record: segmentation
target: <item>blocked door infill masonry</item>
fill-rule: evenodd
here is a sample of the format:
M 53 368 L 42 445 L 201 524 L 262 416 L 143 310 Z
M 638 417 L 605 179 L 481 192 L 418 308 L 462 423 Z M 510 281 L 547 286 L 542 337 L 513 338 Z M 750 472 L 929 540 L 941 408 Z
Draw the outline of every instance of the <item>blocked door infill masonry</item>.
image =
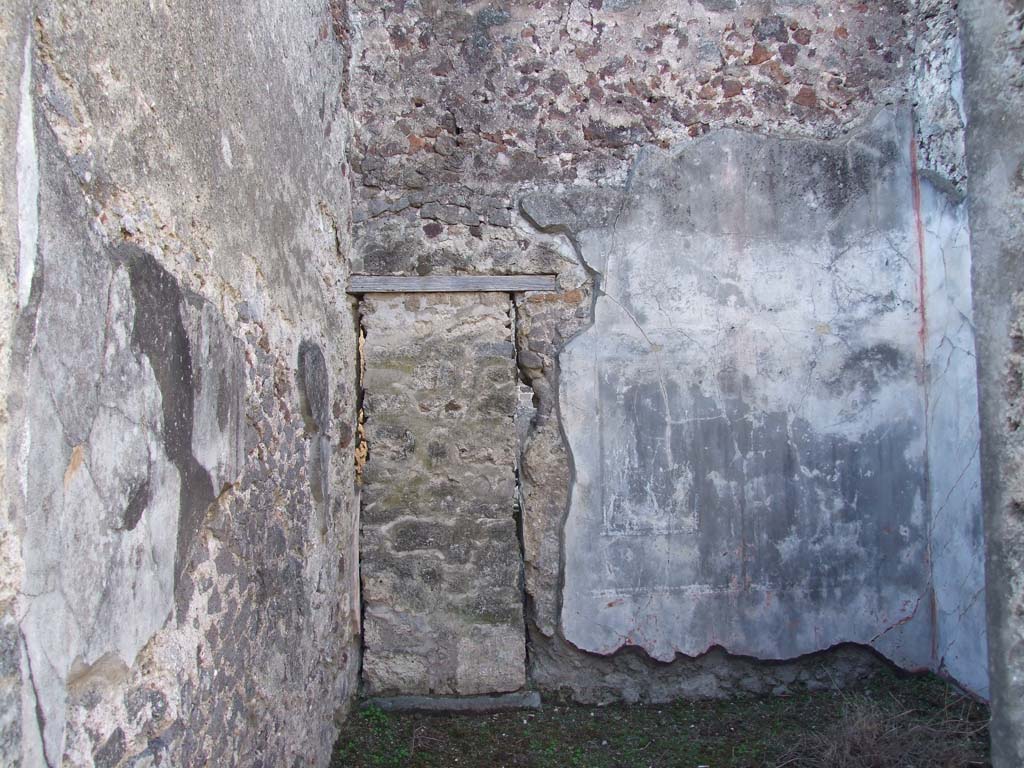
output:
M 497 284 L 448 282 L 425 285 L 430 290 L 481 288 L 481 292 L 405 293 L 366 293 L 360 305 L 364 344 L 364 413 L 370 456 L 364 472 L 361 545 L 364 604 L 364 684 L 369 695 L 408 694 L 463 695 L 515 691 L 525 684 L 525 640 L 521 578 L 522 562 L 514 512 L 516 441 L 513 425 L 517 390 L 511 295 L 486 289 L 516 290 L 520 283 Z M 408 283 L 422 291 L 422 279 L 354 277 L 349 291 L 397 291 Z

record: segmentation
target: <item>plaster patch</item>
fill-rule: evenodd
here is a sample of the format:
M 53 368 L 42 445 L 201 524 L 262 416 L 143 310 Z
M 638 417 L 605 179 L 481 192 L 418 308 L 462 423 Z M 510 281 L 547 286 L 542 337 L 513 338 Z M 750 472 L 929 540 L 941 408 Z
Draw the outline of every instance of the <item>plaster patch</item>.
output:
M 887 110 L 846 142 L 788 141 L 725 130 L 673 152 L 649 151 L 638 163 L 620 212 L 610 224 L 577 234 L 586 261 L 602 272 L 594 325 L 561 351 L 560 403 L 576 472 L 565 533 L 565 573 L 561 622 L 565 638 L 584 651 L 606 654 L 634 644 L 658 660 L 698 655 L 717 645 L 734 653 L 769 659 L 793 658 L 844 642 L 868 643 L 897 663 L 913 668 L 932 665 L 933 622 L 923 609 L 930 587 L 924 391 L 921 385 L 920 302 L 909 150 L 911 127 L 908 114 Z
M 38 252 L 39 222 L 39 168 L 34 128 L 34 115 L 32 93 L 32 37 L 27 35 L 24 46 L 23 67 L 20 89 L 20 107 L 16 143 L 16 172 L 18 196 L 18 221 L 19 249 L 17 291 L 19 309 L 28 305 Z
M 233 168 L 233 159 L 231 146 L 227 133 L 222 131 L 221 136 L 221 151 L 222 157 L 225 163 L 229 168 Z

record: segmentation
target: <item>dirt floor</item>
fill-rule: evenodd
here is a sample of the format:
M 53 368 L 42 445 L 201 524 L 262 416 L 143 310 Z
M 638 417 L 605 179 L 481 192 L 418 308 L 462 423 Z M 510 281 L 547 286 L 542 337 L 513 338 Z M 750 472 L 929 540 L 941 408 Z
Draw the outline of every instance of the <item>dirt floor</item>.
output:
M 371 706 L 360 709 L 345 724 L 336 745 L 331 768 L 395 767 L 480 768 L 561 768 L 568 766 L 592 768 L 959 768 L 988 765 L 987 709 L 963 696 L 935 677 L 882 674 L 854 689 L 795 694 L 790 696 L 663 705 L 588 707 L 545 699 L 543 710 L 482 715 L 389 714 Z

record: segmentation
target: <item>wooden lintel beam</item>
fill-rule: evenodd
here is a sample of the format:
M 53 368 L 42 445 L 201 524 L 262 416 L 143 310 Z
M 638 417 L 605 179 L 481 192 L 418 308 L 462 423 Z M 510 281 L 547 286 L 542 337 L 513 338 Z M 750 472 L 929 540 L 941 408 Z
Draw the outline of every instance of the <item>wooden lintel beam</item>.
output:
M 484 275 L 466 276 L 462 275 L 442 276 L 397 276 L 363 275 L 350 275 L 347 293 L 352 294 L 379 293 L 467 292 L 498 292 L 553 291 L 557 288 L 555 275 Z

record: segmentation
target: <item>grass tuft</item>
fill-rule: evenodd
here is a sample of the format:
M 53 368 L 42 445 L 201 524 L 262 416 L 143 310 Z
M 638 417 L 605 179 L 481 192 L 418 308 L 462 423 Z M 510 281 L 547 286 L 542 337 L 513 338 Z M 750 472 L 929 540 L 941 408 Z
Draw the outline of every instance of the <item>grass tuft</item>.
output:
M 776 768 L 964 768 L 970 766 L 987 766 L 987 713 L 984 707 L 944 687 L 922 688 L 915 696 L 890 690 L 888 700 L 879 700 L 867 694 L 859 693 L 843 696 L 841 715 L 821 732 L 808 732 L 802 735 L 777 763 Z
M 854 689 L 796 693 L 785 697 L 752 697 L 722 701 L 680 702 L 664 705 L 589 707 L 548 699 L 540 712 L 509 712 L 487 715 L 391 714 L 371 706 L 361 709 L 346 722 L 335 748 L 331 768 L 772 768 L 966 768 L 988 765 L 987 708 L 961 695 L 935 676 L 915 677 L 894 673 L 882 674 Z

